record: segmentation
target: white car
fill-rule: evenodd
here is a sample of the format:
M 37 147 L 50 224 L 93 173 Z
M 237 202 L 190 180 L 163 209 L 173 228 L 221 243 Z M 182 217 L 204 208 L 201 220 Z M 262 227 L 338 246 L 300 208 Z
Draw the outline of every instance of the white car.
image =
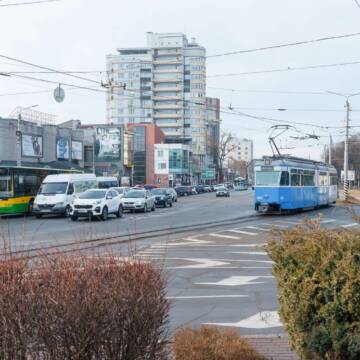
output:
M 125 194 L 131 189 L 128 187 L 114 187 L 110 189 L 113 190 L 117 191 L 120 197 L 121 198 L 125 196 Z
M 133 212 L 137 210 L 141 210 L 143 212 L 151 211 L 155 211 L 156 208 L 155 203 L 155 196 L 146 190 L 131 190 L 121 199 L 121 203 L 124 210 L 129 210 Z
M 91 189 L 84 192 L 74 199 L 71 207 L 71 211 L 70 215 L 72 220 L 75 221 L 80 217 L 99 217 L 103 220 L 107 220 L 109 214 L 115 214 L 118 218 L 122 217 L 123 210 L 121 203 L 121 199 L 119 195 L 115 190 L 107 189 Z

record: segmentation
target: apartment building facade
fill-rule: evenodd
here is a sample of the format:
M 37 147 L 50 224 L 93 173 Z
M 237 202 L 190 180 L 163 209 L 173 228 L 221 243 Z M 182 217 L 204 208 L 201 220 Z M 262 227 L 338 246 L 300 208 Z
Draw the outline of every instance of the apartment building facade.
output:
M 117 54 L 107 56 L 107 70 L 112 85 L 107 98 L 107 122 L 121 124 L 147 122 L 153 123 L 160 127 L 166 137 L 166 143 L 178 143 L 191 146 L 194 162 L 194 174 L 200 176 L 202 168 L 206 167 L 207 133 L 208 129 L 206 119 L 206 50 L 193 39 L 189 41 L 183 33 L 149 33 L 147 35 L 147 46 L 136 48 L 121 48 L 117 50 Z

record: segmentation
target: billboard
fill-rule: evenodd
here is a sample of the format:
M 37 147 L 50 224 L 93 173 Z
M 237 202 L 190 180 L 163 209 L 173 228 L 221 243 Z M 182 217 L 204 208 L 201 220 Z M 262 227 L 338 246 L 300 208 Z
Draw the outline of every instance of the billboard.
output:
M 22 156 L 31 157 L 36 157 L 38 158 L 43 156 L 43 138 L 41 135 L 23 134 L 22 133 L 22 138 L 21 142 L 22 148 Z
M 121 156 L 121 129 L 118 127 L 97 127 L 95 135 L 96 136 L 95 145 L 95 156 L 97 161 L 111 161 L 120 160 Z
M 57 146 L 56 144 L 57 154 L 57 158 L 60 159 L 69 159 L 70 152 L 69 145 L 69 139 L 65 137 L 59 137 L 57 140 Z
M 72 160 L 79 160 L 79 161 L 83 159 L 83 146 L 82 142 L 78 141 L 72 141 L 71 147 L 72 157 L 71 155 Z

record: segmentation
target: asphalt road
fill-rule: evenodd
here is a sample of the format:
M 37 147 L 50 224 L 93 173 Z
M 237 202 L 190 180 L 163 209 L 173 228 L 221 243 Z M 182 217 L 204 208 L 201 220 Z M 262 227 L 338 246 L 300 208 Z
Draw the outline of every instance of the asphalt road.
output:
M 171 330 L 186 325 L 213 324 L 226 327 L 234 327 L 240 330 L 242 334 L 280 334 L 284 332 L 277 313 L 278 307 L 275 281 L 272 275 L 272 264 L 263 247 L 268 239 L 270 229 L 274 226 L 286 228 L 302 223 L 305 216 L 314 218 L 322 213 L 321 226 L 350 229 L 359 226 L 350 216 L 345 207 L 337 206 L 290 216 L 257 216 L 252 209 L 252 190 L 244 192 L 232 193 L 230 198 L 217 198 L 211 193 L 179 199 L 173 208 L 157 209 L 155 213 L 140 214 L 125 214 L 122 219 L 114 218 L 105 222 L 101 221 L 86 221 L 72 222 L 68 219 L 54 218 L 36 219 L 32 217 L 25 218 L 21 217 L 0 219 L 0 241 L 5 240 L 12 250 L 67 244 L 74 241 L 80 242 L 99 237 L 126 235 L 127 240 L 142 232 L 149 232 L 155 229 L 164 231 L 161 238 L 151 234 L 135 242 L 115 243 L 109 245 L 108 240 L 92 251 L 102 254 L 108 250 L 125 257 L 132 251 L 143 260 L 150 261 L 164 268 L 169 279 L 168 286 L 168 296 L 172 303 L 171 314 Z M 186 232 L 181 230 L 173 231 L 176 227 L 187 228 Z M 196 225 L 205 224 L 201 229 Z

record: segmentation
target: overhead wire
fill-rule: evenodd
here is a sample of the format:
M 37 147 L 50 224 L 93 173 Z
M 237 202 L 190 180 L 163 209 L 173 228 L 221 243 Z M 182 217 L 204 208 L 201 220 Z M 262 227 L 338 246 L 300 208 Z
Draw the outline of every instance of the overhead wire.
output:
M 62 0 L 41 0 L 39 1 L 32 1 L 28 2 L 16 3 L 0 4 L 0 7 L 20 6 L 21 5 L 29 5 L 45 3 L 54 2 L 58 2 Z
M 256 48 L 244 50 L 239 50 L 221 53 L 219 54 L 208 55 L 207 58 L 214 58 L 233 55 L 249 53 L 257 52 L 262 51 L 282 48 L 287 47 L 303 45 L 320 42 L 347 38 L 358 36 L 360 35 L 360 31 L 355 33 L 346 34 L 340 35 L 330 36 L 309 40 L 300 41 L 289 43 L 280 44 L 269 46 Z

